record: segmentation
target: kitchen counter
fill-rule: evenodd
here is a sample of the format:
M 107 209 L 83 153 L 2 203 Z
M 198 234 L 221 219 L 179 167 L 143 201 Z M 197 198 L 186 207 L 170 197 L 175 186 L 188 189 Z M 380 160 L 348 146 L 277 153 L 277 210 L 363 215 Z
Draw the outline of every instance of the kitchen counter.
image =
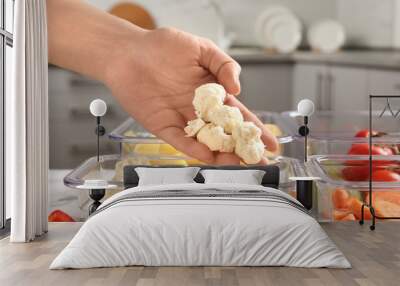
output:
M 256 48 L 232 48 L 227 52 L 240 63 L 284 63 L 289 64 L 300 63 L 321 64 L 346 65 L 373 68 L 396 69 L 400 69 L 400 51 L 384 50 L 346 50 L 331 54 L 322 54 L 310 51 L 298 51 L 291 54 L 279 54 Z

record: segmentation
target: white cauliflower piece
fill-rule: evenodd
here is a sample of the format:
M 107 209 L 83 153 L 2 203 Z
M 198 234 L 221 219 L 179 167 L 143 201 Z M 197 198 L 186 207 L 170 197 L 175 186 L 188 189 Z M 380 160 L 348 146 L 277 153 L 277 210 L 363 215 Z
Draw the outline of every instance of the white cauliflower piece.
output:
M 193 137 L 199 132 L 201 128 L 205 126 L 206 123 L 200 118 L 195 119 L 190 121 L 188 121 L 187 125 L 184 129 L 188 137 Z
M 250 141 L 238 140 L 236 141 L 235 152 L 246 164 L 256 164 L 260 162 L 263 157 L 265 147 L 263 143 L 260 139 L 256 139 Z
M 221 107 L 225 101 L 226 92 L 223 86 L 215 83 L 209 83 L 201 86 L 196 89 L 194 98 L 192 102 L 197 116 L 198 117 L 206 121 L 206 122 L 210 122 L 210 116 L 215 109 Z
M 240 111 L 239 108 L 225 105 L 224 105 L 219 108 L 215 109 L 212 113 L 209 114 L 209 117 L 210 121 L 216 125 L 223 127 L 224 131 L 227 133 L 231 134 L 235 126 L 240 126 L 243 122 L 243 116 Z
M 195 136 L 199 142 L 205 144 L 211 151 L 228 152 L 234 152 L 247 164 L 258 164 L 262 159 L 265 151 L 265 147 L 261 139 L 262 130 L 252 122 L 244 122 L 243 116 L 238 108 L 224 105 L 226 94 L 225 90 L 220 84 L 210 83 L 201 86 L 195 90 L 195 95 L 193 101 L 195 112 L 198 118 L 188 122 L 188 126 L 184 129 L 188 136 Z
M 197 140 L 201 143 L 205 144 L 211 151 L 228 152 L 233 152 L 235 147 L 235 142 L 231 135 L 225 134 L 223 129 L 221 126 L 217 126 L 211 123 L 204 126 L 197 134 Z
M 252 140 L 256 139 L 260 139 L 261 135 L 262 132 L 260 128 L 256 126 L 253 122 L 248 122 L 246 121 L 239 125 L 237 125 L 234 129 L 233 127 L 232 135 L 234 139 L 238 141 L 239 140 L 246 142 L 252 141 Z
M 244 122 L 240 125 L 235 126 L 233 130 L 232 135 L 236 143 L 235 148 L 235 153 L 247 164 L 256 164 L 260 162 L 264 155 L 265 147 L 261 139 L 261 134 L 262 132 L 260 128 L 256 126 L 253 122 Z

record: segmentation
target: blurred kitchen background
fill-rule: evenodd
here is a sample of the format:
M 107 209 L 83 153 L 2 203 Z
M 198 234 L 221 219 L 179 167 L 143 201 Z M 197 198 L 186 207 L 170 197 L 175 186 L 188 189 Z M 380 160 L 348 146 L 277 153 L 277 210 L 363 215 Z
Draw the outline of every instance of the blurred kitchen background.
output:
M 134 1 L 101 0 L 88 0 L 95 6 L 123 17 L 145 27 L 173 26 L 211 39 L 223 48 L 242 65 L 241 79 L 242 87 L 241 100 L 249 107 L 254 109 L 279 112 L 292 109 L 300 98 L 312 98 L 320 110 L 366 109 L 368 93 L 400 93 L 400 1 L 396 0 L 255 0 L 244 1 L 236 0 L 141 0 Z M 71 169 L 97 152 L 93 134 L 94 120 L 88 111 L 89 102 L 95 98 L 102 98 L 108 103 L 109 109 L 104 119 L 105 130 L 110 131 L 128 117 L 113 99 L 109 92 L 102 84 L 54 66 L 49 67 L 50 139 L 50 168 L 55 169 Z M 103 142 L 102 153 L 116 153 L 118 147 L 111 143 Z
M 245 1 L 233 0 L 88 0 L 95 6 L 149 29 L 158 27 L 171 26 L 211 39 L 239 62 L 242 67 L 241 79 L 242 89 L 239 99 L 250 108 L 278 113 L 294 109 L 300 99 L 309 98 L 314 101 L 318 110 L 367 110 L 369 94 L 400 94 L 400 0 L 249 0 Z M 79 217 L 78 211 L 87 210 L 87 192 L 83 193 L 85 200 L 79 203 L 79 210 L 76 203 L 77 194 L 84 192 L 67 190 L 61 183 L 64 176 L 88 158 L 96 155 L 95 119 L 89 112 L 89 103 L 99 97 L 108 103 L 108 110 L 102 122 L 108 133 L 129 117 L 115 101 L 108 90 L 100 83 L 54 66 L 49 66 L 50 155 L 50 193 L 51 209 L 57 209 L 59 204 L 74 217 Z M 101 144 L 101 154 L 119 154 L 121 146 L 104 137 Z

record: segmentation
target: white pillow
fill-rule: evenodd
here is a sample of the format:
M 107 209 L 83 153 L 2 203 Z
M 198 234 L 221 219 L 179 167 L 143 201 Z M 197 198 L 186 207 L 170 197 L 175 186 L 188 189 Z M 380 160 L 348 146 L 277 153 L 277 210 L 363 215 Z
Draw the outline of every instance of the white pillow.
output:
M 154 168 L 138 167 L 134 169 L 137 173 L 139 178 L 138 186 L 154 185 L 177 184 L 191 183 L 195 183 L 193 179 L 195 178 L 200 168 L 196 167 L 169 168 Z
M 266 172 L 262 170 L 225 170 L 207 169 L 200 172 L 204 178 L 206 184 L 213 183 L 225 183 L 230 184 L 232 183 L 237 184 L 260 185 L 264 176 Z

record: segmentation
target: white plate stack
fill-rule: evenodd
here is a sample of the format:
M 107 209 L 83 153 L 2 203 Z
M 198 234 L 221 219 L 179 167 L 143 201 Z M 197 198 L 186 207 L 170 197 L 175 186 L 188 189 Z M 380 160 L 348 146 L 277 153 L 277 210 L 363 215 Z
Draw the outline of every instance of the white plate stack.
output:
M 345 43 L 346 37 L 346 33 L 344 27 L 338 22 L 334 20 L 327 19 L 318 22 L 312 25 L 308 31 L 307 36 L 309 44 L 314 51 L 325 53 L 333 53 L 339 50 Z
M 281 53 L 289 53 L 295 51 L 301 43 L 302 37 L 302 25 L 299 19 L 292 11 L 285 7 L 276 5 L 277 6 L 271 6 L 262 11 L 257 18 L 255 26 L 255 36 L 257 41 L 261 47 Z

